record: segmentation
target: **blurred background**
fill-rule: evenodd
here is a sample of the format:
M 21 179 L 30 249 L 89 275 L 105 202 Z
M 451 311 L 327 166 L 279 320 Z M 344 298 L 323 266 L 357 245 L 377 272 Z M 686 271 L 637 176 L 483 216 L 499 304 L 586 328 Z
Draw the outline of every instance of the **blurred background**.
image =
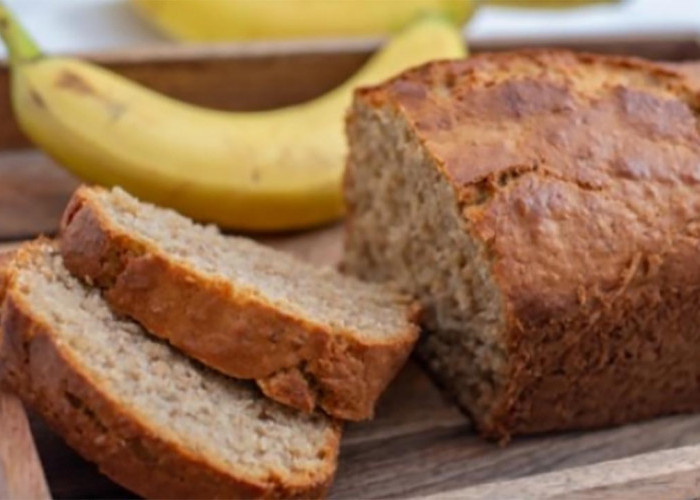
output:
M 644 36 L 683 35 L 692 36 L 700 32 L 700 0 L 627 0 L 615 3 L 583 6 L 572 9 L 524 9 L 489 5 L 481 8 L 466 29 L 472 42 L 521 41 L 532 39 L 554 40 L 574 37 L 619 36 L 632 35 L 636 37 Z M 128 0 L 9 0 L 8 4 L 47 52 L 82 52 L 96 50 L 124 48 L 147 44 L 164 43 L 167 39 L 135 13 Z

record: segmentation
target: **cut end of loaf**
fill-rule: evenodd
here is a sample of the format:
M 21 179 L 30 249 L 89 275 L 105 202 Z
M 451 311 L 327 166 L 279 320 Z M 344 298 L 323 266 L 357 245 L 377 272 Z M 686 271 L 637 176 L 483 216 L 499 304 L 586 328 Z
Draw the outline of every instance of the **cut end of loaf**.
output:
M 326 416 L 299 414 L 263 397 L 252 385 L 219 375 L 146 334 L 137 324 L 113 315 L 97 290 L 86 287 L 68 273 L 55 246 L 41 241 L 23 247 L 7 270 L 7 289 L 3 321 L 2 368 L 9 379 L 15 379 L 19 392 L 87 458 L 96 461 L 109 476 L 140 494 L 186 496 L 202 491 L 215 496 L 255 495 L 270 496 L 319 495 L 332 480 L 339 443 L 339 427 Z M 143 461 L 160 463 L 152 481 L 158 482 L 158 474 L 172 474 L 171 480 L 163 479 L 166 490 L 157 491 L 124 471 L 150 469 Z M 113 451 L 114 442 L 138 444 L 138 449 Z M 75 427 L 88 415 L 94 435 Z M 115 463 L 111 456 L 121 454 L 125 463 Z M 195 484 L 198 475 L 212 484 Z M 12 346 L 25 346 L 19 354 Z M 167 470 L 176 464 L 179 470 Z
M 438 378 L 470 412 L 483 431 L 493 425 L 489 420 L 502 387 L 505 361 L 499 333 L 503 326 L 501 297 L 490 276 L 490 269 L 481 244 L 467 235 L 458 208 L 454 205 L 452 188 L 425 156 L 419 142 L 402 119 L 389 107 L 371 107 L 361 100 L 356 100 L 349 123 L 350 156 L 346 181 L 346 191 L 350 212 L 343 267 L 366 280 L 392 281 L 406 292 L 414 294 L 424 307 L 423 320 L 427 331 L 417 351 Z

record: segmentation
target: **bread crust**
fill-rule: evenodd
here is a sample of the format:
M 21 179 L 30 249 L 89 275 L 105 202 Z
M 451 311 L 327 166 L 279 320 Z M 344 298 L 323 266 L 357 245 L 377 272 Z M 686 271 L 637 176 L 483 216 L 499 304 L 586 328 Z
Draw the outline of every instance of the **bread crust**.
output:
M 0 303 L 1 305 L 4 295 L 5 285 L 6 281 L 5 274 L 5 270 L 12 259 L 14 255 L 14 251 L 2 251 L 0 254 Z M 0 331 L 0 341 L 2 339 Z
M 51 327 L 33 315 L 30 306 L 14 293 L 10 283 L 2 306 L 0 319 L 4 335 L 0 351 L 0 381 L 42 416 L 48 424 L 85 458 L 95 462 L 103 473 L 118 483 L 147 498 L 324 498 L 332 481 L 340 436 L 340 427 L 336 427 L 324 449 L 328 458 L 323 469 L 310 478 L 291 477 L 285 471 L 273 470 L 264 482 L 247 477 L 243 471 L 237 475 L 203 456 L 199 456 L 182 447 L 168 435 L 168 429 L 161 429 L 124 409 L 106 393 L 56 341 Z
M 484 245 L 489 273 L 503 297 L 504 330 L 500 334 L 508 359 L 503 375 L 505 383 L 495 396 L 491 413 L 476 420 L 483 434 L 506 439 L 512 434 L 613 425 L 662 414 L 700 410 L 700 305 L 697 219 L 700 215 L 700 136 L 697 125 L 700 96 L 691 82 L 671 69 L 638 59 L 546 50 L 477 55 L 469 60 L 431 63 L 408 72 L 387 83 L 356 92 L 356 100 L 406 122 L 436 169 L 452 188 L 454 202 L 469 236 Z M 348 226 L 352 230 L 353 209 Z
M 319 408 L 335 417 L 348 420 L 364 420 L 372 417 L 376 400 L 407 359 L 418 336 L 418 328 L 411 323 L 405 332 L 385 343 L 366 341 L 347 331 L 330 331 L 301 317 L 286 313 L 259 296 L 237 289 L 224 279 L 217 280 L 204 276 L 186 265 L 174 261 L 154 247 L 135 239 L 110 224 L 91 193 L 95 188 L 81 187 L 75 193 L 62 219 L 60 247 L 66 267 L 76 276 L 104 289 L 104 297 L 114 309 L 135 319 L 151 332 L 207 365 L 235 378 L 254 379 L 268 397 L 306 412 Z M 416 314 L 415 308 L 408 308 L 407 314 Z

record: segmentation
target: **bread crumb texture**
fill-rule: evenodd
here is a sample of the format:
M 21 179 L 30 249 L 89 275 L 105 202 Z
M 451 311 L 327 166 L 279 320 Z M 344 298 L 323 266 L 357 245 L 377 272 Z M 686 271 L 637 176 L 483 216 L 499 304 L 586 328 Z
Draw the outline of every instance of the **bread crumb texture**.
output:
M 390 293 L 386 288 L 361 282 L 354 278 L 341 275 L 330 267 L 312 265 L 243 237 L 223 236 L 215 226 L 200 225 L 173 211 L 141 202 L 121 189 L 116 188 L 110 191 L 98 190 L 92 191 L 111 218 L 124 232 L 135 233 L 136 237 L 155 246 L 164 253 L 215 279 L 223 279 L 236 284 L 237 289 L 260 296 L 292 314 L 313 318 L 315 322 L 339 329 L 348 329 L 358 336 L 371 335 L 370 340 L 391 336 L 406 326 L 406 311 L 396 307 L 396 303 L 401 301 L 399 295 Z

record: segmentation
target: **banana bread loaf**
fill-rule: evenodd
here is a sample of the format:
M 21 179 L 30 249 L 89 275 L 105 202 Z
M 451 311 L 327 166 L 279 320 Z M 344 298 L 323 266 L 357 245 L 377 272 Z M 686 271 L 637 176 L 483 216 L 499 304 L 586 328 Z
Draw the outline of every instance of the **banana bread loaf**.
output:
M 417 349 L 431 371 L 469 413 L 484 434 L 505 439 L 511 434 L 612 425 L 668 413 L 700 410 L 700 138 L 697 119 L 700 97 L 679 73 L 642 60 L 554 51 L 526 51 L 514 53 L 484 54 L 464 61 L 431 63 L 408 72 L 383 85 L 358 91 L 348 121 L 350 152 L 345 188 L 349 211 L 344 268 L 365 279 L 392 280 L 420 299 L 425 310 L 426 335 Z

